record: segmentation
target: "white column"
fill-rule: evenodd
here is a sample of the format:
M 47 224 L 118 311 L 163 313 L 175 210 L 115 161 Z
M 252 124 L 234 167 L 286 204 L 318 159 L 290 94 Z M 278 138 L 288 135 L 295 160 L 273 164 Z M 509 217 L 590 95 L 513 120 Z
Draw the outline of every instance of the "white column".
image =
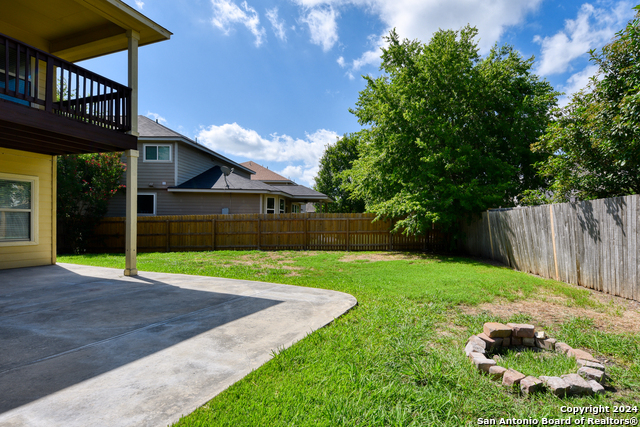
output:
M 128 86 L 132 89 L 131 98 L 131 103 L 132 125 L 131 134 L 136 136 L 140 135 L 138 133 L 138 43 L 140 38 L 140 34 L 133 30 L 127 30 L 128 44 Z
M 127 276 L 134 276 L 138 274 L 137 265 L 137 195 L 137 190 L 138 186 L 137 179 L 138 160 L 139 154 L 138 150 L 128 150 L 125 152 L 127 160 L 126 181 L 126 221 L 125 244 L 125 253 L 126 257 L 124 274 Z
M 139 153 L 138 150 L 127 150 L 125 154 L 127 158 L 126 185 L 126 212 L 125 253 L 126 257 L 124 274 L 127 276 L 134 276 L 138 274 L 137 265 L 137 198 L 138 182 L 137 169 Z M 139 33 L 132 30 L 127 30 L 128 46 L 128 85 L 132 89 L 131 96 L 131 129 L 130 134 L 137 137 L 139 135 L 138 130 L 138 44 L 140 37 Z

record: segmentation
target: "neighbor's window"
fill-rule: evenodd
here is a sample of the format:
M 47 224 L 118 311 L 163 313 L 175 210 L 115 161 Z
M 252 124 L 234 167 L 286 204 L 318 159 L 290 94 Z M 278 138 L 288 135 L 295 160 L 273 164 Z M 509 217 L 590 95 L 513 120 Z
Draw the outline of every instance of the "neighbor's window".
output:
M 37 216 L 36 207 L 38 178 L 19 175 L 0 174 L 0 243 L 11 243 L 18 242 L 23 243 L 36 242 L 36 220 Z
M 280 208 L 279 212 L 281 213 L 285 213 L 285 201 L 284 199 L 280 199 L 279 204 L 280 204 Z
M 138 215 L 155 215 L 156 209 L 156 196 L 154 193 L 142 194 L 139 193 L 137 196 L 137 201 L 138 201 L 137 205 L 138 209 L 137 208 Z
M 144 145 L 144 161 L 171 161 L 171 145 Z
M 269 214 L 274 214 L 275 212 L 275 198 L 271 197 L 268 197 L 267 200 L 267 206 L 266 213 Z
M 291 209 L 292 213 L 300 213 L 300 205 L 292 204 L 292 205 Z

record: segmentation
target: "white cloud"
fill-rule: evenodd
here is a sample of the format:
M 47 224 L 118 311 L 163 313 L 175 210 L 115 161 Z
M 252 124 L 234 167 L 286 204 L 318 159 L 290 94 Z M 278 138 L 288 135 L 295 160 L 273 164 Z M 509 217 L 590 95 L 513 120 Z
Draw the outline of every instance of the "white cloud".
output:
M 315 181 L 314 179 L 317 175 L 319 170 L 319 164 L 308 168 L 298 165 L 296 166 L 292 165 L 288 165 L 282 170 L 277 173 L 290 179 L 296 182 L 299 182 L 309 186 L 313 185 Z
M 337 60 L 337 62 L 341 68 L 344 68 L 346 65 L 344 58 L 345 57 L 340 56 Z
M 167 120 L 163 117 L 156 113 L 155 113 L 148 111 L 146 115 L 147 117 L 151 118 L 156 121 L 163 125 L 167 124 Z
M 633 16 L 632 5 L 627 1 L 620 1 L 614 9 L 598 9 L 588 3 L 582 5 L 575 20 L 566 20 L 564 29 L 549 37 L 536 36 L 533 40 L 541 45 L 541 58 L 537 70 L 537 74 L 546 75 L 563 73 L 571 69 L 571 62 L 584 55 L 591 49 L 600 47 L 608 42 L 614 35 L 617 30 L 623 26 L 625 22 Z
M 273 9 L 267 9 L 266 16 L 270 22 L 272 26 L 274 32 L 279 39 L 286 42 L 286 32 L 284 26 L 285 25 L 284 20 L 279 19 L 278 14 L 278 8 L 274 7 Z
M 135 0 L 135 3 L 138 8 L 142 10 L 144 6 L 144 2 L 141 0 Z
M 313 184 L 313 178 L 317 173 L 320 158 L 324 152 L 326 145 L 335 143 L 339 135 L 332 131 L 321 129 L 311 134 L 307 134 L 305 139 L 295 139 L 286 135 L 271 134 L 268 139 L 259 135 L 256 131 L 243 128 L 237 123 L 218 126 L 213 125 L 201 128 L 197 135 L 198 141 L 216 151 L 231 155 L 242 156 L 254 160 L 261 160 L 292 163 L 299 163 L 285 169 L 283 175 L 299 179 L 307 184 Z
M 308 11 L 301 21 L 307 24 L 311 35 L 311 42 L 322 47 L 323 51 L 329 51 L 335 44 L 338 40 L 337 27 L 336 19 L 338 15 L 332 6 L 327 6 L 329 7 L 314 8 Z
M 574 74 L 567 80 L 566 84 L 558 89 L 566 93 L 562 96 L 558 99 L 558 105 L 561 107 L 565 107 L 570 101 L 572 95 L 587 86 L 591 77 L 595 75 L 598 70 L 598 65 L 588 65 L 586 68 L 579 72 Z
M 478 27 L 480 39 L 479 45 L 482 52 L 487 52 L 500 37 L 507 27 L 520 24 L 528 13 L 537 9 L 543 0 L 450 0 L 446 1 L 436 0 L 293 0 L 299 5 L 306 8 L 354 6 L 364 8 L 369 12 L 379 17 L 386 27 L 382 35 L 387 35 L 392 28 L 396 29 L 401 38 L 416 39 L 426 43 L 430 40 L 433 33 L 439 29 L 459 29 L 467 24 Z
M 364 52 L 361 57 L 353 61 L 353 65 L 352 67 L 354 71 L 356 71 L 363 67 L 367 65 L 376 65 L 380 63 L 380 57 L 382 53 L 380 47 L 376 48 L 376 49 Z
M 246 1 L 241 2 L 242 8 L 229 0 L 211 0 L 213 8 L 214 15 L 211 22 L 214 26 L 222 30 L 225 34 L 229 34 L 232 24 L 240 24 L 245 26 L 256 38 L 255 43 L 258 48 L 261 45 L 265 36 L 265 28 L 260 26 L 260 20 L 258 14 L 254 8 L 250 7 Z

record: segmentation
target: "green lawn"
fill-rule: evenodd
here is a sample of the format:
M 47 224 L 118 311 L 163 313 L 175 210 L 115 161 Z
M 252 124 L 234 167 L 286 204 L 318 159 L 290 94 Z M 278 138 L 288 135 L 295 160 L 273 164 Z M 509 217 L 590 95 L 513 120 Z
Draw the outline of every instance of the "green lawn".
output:
M 273 359 L 179 422 L 175 426 L 446 426 L 477 425 L 477 418 L 568 418 L 561 411 L 561 406 L 616 405 L 638 405 L 640 397 L 640 325 L 625 332 L 603 326 L 603 318 L 615 325 L 627 308 L 618 304 L 603 304 L 584 289 L 463 258 L 397 254 L 326 252 L 220 252 L 138 254 L 139 270 L 237 278 L 323 288 L 350 293 L 358 299 L 359 305 L 328 326 L 311 334 L 290 348 L 275 352 Z M 483 322 L 490 321 L 528 322 L 546 330 L 552 336 L 610 361 L 610 388 L 604 396 L 560 399 L 548 393 L 528 397 L 504 388 L 476 371 L 462 352 L 468 335 L 481 332 Z M 500 364 L 534 374 L 575 372 L 575 363 L 561 356 L 545 362 L 531 355 L 507 353 Z M 516 313 L 504 318 L 476 306 L 487 303 L 516 304 L 523 301 L 536 301 L 578 314 L 557 320 L 541 315 Z M 124 256 L 120 255 L 59 256 L 60 262 L 124 268 Z M 621 417 L 640 417 L 636 412 Z

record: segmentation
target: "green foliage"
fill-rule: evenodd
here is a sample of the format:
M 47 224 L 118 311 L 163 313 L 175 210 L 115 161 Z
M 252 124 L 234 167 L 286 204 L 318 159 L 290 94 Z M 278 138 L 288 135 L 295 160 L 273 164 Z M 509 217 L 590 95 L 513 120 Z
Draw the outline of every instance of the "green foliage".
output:
M 534 150 L 545 154 L 545 160 L 537 165 L 541 175 L 549 180 L 549 189 L 529 193 L 526 203 L 568 202 L 571 197 L 583 200 L 621 196 L 640 193 L 640 12 L 614 39 L 599 52 L 590 51 L 591 59 L 600 68 L 586 88 L 575 94 L 567 107 L 555 110 L 555 119 L 539 142 L 533 145 Z
M 108 202 L 121 186 L 120 182 L 125 166 L 121 161 L 121 153 L 102 153 L 98 154 L 65 155 L 58 157 L 57 170 L 57 210 L 59 251 L 64 252 L 70 252 L 77 253 L 84 252 L 96 226 L 107 210 Z
M 338 140 L 335 145 L 328 145 L 320 161 L 320 168 L 318 174 L 315 179 L 315 190 L 325 194 L 334 199 L 333 203 L 316 205 L 317 211 L 327 212 L 356 213 L 364 212 L 365 207 L 364 200 L 352 198 L 349 190 L 345 188 L 345 183 L 351 182 L 350 170 L 354 162 L 358 157 L 358 147 L 359 141 L 358 134 L 349 134 Z
M 351 110 L 361 124 L 371 126 L 359 132 L 361 157 L 353 163 L 353 181 L 348 187 L 354 196 L 365 200 L 367 209 L 383 217 L 406 218 L 397 223 L 397 229 L 406 228 L 408 233 L 422 233 L 434 223 L 446 229 L 454 225 L 462 215 L 494 207 L 514 205 L 517 196 L 527 189 L 539 187 L 541 182 L 532 165 L 543 157 L 531 151 L 530 146 L 542 134 L 549 120 L 548 111 L 555 104 L 557 94 L 548 83 L 531 73 L 533 58 L 524 60 L 512 46 L 494 47 L 486 58 L 480 57 L 475 39 L 478 30 L 467 26 L 459 31 L 438 31 L 428 44 L 405 40 L 401 42 L 394 30 L 387 39 L 389 46 L 383 50 L 381 69 L 387 75 L 377 78 L 365 77 L 368 86 L 361 92 L 355 109 Z

